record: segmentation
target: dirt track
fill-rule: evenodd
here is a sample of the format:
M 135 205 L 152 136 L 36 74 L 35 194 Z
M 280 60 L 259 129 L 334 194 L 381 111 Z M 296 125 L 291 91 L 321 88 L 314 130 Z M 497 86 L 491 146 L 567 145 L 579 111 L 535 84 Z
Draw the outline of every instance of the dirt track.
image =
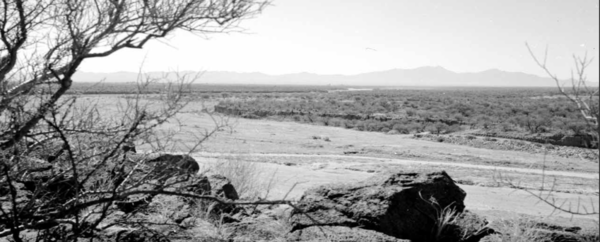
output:
M 308 157 L 315 158 L 319 157 L 326 158 L 345 158 L 362 159 L 373 162 L 380 162 L 384 164 L 412 164 L 431 165 L 448 166 L 468 168 L 513 172 L 537 174 L 544 174 L 554 176 L 559 176 L 574 177 L 590 179 L 599 179 L 599 173 L 570 172 L 564 171 L 545 171 L 537 169 L 533 169 L 509 167 L 492 166 L 468 164 L 452 162 L 434 161 L 423 161 L 400 159 L 395 159 L 350 155 L 321 155 L 299 154 L 285 154 L 281 153 L 277 154 L 273 153 L 249 153 L 242 155 L 249 156 L 276 157 Z M 227 154 L 219 153 L 214 153 L 202 152 L 197 154 L 204 157 L 219 157 Z

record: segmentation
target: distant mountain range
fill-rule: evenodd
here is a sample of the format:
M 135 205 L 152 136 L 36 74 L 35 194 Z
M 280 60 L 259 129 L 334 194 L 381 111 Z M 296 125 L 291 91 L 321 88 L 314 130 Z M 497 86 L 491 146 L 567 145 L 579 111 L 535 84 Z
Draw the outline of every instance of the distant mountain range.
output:
M 352 75 L 323 75 L 308 73 L 301 73 L 278 75 L 269 75 L 257 72 L 249 73 L 244 73 L 217 71 L 204 72 L 195 83 L 212 84 L 252 84 L 275 85 L 336 85 L 359 86 L 471 86 L 494 87 L 552 87 L 556 84 L 552 79 L 519 72 L 509 72 L 496 69 L 472 73 L 456 73 L 440 67 L 422 67 L 413 69 L 396 69 Z M 97 82 L 103 80 L 107 82 L 135 82 L 138 77 L 137 73 L 129 72 L 101 73 L 77 72 L 73 79 L 77 82 Z M 174 79 L 174 74 L 167 75 L 163 72 L 151 72 L 146 74 L 154 78 L 166 77 L 168 79 Z M 598 80 L 589 81 L 588 86 L 598 86 Z M 179 74 L 189 74 L 193 76 L 193 72 L 180 72 Z

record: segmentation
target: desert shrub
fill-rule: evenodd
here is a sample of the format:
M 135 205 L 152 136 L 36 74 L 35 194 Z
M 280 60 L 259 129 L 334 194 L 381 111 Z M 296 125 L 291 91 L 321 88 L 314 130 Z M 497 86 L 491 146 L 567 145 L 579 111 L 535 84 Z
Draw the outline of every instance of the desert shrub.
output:
M 311 115 L 304 115 L 300 116 L 300 122 L 307 123 L 312 123 L 313 119 L 309 116 Z
M 576 121 L 578 122 L 573 122 L 566 125 L 567 130 L 571 132 L 572 134 L 577 135 L 585 133 L 586 130 L 589 126 L 586 122 L 582 121 Z
M 308 121 L 310 123 L 312 123 L 318 125 L 325 125 L 324 120 L 324 118 L 316 115 L 307 115 Z
M 440 134 L 447 129 L 448 129 L 448 125 L 445 124 L 440 122 L 436 122 L 436 123 L 429 125 L 424 130 L 433 134 L 439 135 Z
M 357 124 L 355 120 L 344 120 L 343 125 L 346 128 L 350 129 L 355 128 Z
M 498 140 L 496 138 L 488 137 L 484 137 L 484 139 L 482 140 L 487 141 L 494 142 Z
M 409 134 L 411 130 L 411 127 L 409 125 L 403 124 L 396 124 L 393 126 L 393 130 L 395 130 L 402 134 Z
M 512 123 L 508 122 L 504 122 L 500 124 L 500 130 L 504 132 L 506 132 L 513 131 L 514 129 L 514 125 Z
M 447 133 L 452 133 L 457 132 L 462 130 L 462 127 L 458 124 L 453 124 L 455 125 L 451 125 L 447 126 L 445 130 L 444 129 L 444 133 L 449 134 Z
M 565 105 L 558 99 L 530 98 L 556 94 L 547 89 L 523 89 L 504 90 L 499 89 L 457 90 L 377 90 L 366 92 L 338 93 L 323 93 L 319 92 L 283 95 L 263 94 L 236 92 L 235 97 L 220 102 L 239 111 L 232 114 L 233 115 L 258 109 L 272 113 L 284 110 L 289 112 L 280 112 L 276 115 L 287 115 L 295 121 L 368 131 L 379 132 L 390 130 L 396 130 L 402 133 L 423 132 L 431 123 L 441 119 L 447 124 L 453 124 L 457 120 L 464 128 L 477 129 L 482 128 L 489 132 L 497 132 L 528 131 L 533 134 L 562 132 L 567 133 L 598 133 L 594 130 L 574 127 L 575 131 L 568 131 L 567 125 L 577 120 L 578 113 L 577 106 L 570 104 Z M 540 126 L 526 120 L 526 117 L 552 121 Z M 393 120 L 366 120 L 369 115 L 377 117 L 389 117 Z M 410 124 L 415 123 L 414 127 L 401 129 L 398 124 Z M 443 130 L 439 134 L 455 132 L 454 127 L 450 125 L 449 129 Z M 292 117 L 299 114 L 311 112 L 310 117 Z M 318 117 L 336 117 L 323 122 Z M 435 135 L 440 130 L 426 129 Z M 381 126 L 370 124 L 371 121 L 378 121 Z M 358 97 L 359 102 L 350 102 Z M 227 113 L 225 108 L 218 112 Z
M 374 121 L 370 121 L 367 123 L 367 127 L 366 129 L 367 131 L 371 131 L 380 132 L 383 127 L 383 126 L 380 122 Z
M 356 130 L 362 131 L 367 130 L 367 123 L 364 121 L 358 121 L 354 124 L 356 125 L 352 128 L 358 129 Z
M 333 118 L 329 119 L 329 125 L 331 126 L 338 127 L 342 127 L 346 126 L 344 124 L 344 120 L 339 118 Z
M 245 113 L 241 115 L 242 118 L 253 119 L 260 119 L 260 116 L 257 115 L 253 113 Z
M 302 121 L 302 116 L 298 115 L 293 115 L 292 118 L 293 121 L 298 122 Z

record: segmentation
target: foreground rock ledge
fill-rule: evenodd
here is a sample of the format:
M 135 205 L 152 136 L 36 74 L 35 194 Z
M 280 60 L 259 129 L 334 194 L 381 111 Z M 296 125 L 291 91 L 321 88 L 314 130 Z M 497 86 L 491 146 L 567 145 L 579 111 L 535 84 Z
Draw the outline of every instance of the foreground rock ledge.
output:
M 445 207 L 451 208 L 461 213 L 464 209 L 464 200 L 467 194 L 456 185 L 445 171 L 427 173 L 413 173 L 405 172 L 378 174 L 362 182 L 351 184 L 321 186 L 306 191 L 297 205 L 304 213 L 297 211 L 292 212 L 291 219 L 292 231 L 296 238 L 301 240 L 314 239 L 319 234 L 313 227 L 336 227 L 340 226 L 380 232 L 393 237 L 415 241 L 429 241 L 433 233 L 436 219 Z

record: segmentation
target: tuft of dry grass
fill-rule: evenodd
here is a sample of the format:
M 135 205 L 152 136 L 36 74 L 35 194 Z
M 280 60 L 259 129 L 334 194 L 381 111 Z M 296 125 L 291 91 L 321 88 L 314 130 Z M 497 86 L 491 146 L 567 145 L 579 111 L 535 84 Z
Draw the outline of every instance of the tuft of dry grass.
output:
M 248 161 L 243 158 L 243 155 L 235 154 L 227 155 L 219 157 L 217 161 L 210 164 L 207 168 L 207 172 L 222 175 L 228 178 L 237 191 L 240 198 L 244 199 L 253 200 L 258 198 L 268 191 L 268 187 L 269 176 L 259 169 L 258 163 Z

